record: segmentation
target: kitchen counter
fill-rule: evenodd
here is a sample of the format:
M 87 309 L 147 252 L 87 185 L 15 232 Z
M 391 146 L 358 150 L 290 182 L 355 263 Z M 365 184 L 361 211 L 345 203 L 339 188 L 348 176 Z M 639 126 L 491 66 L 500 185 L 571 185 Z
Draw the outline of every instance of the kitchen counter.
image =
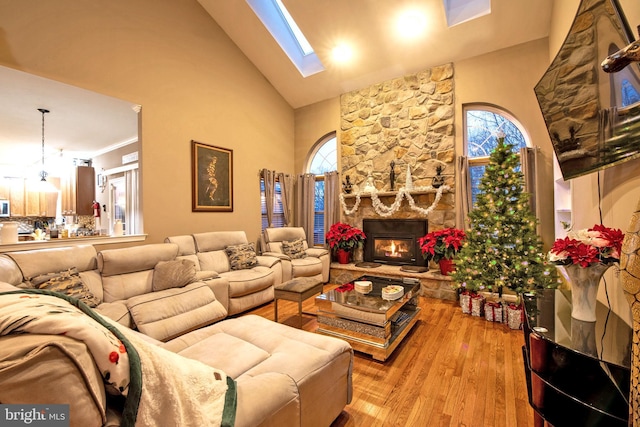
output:
M 138 235 L 108 236 L 91 236 L 67 238 L 61 238 L 46 240 L 40 240 L 22 241 L 17 243 L 5 244 L 0 243 L 0 253 L 16 251 L 28 250 L 55 247 L 62 247 L 74 245 L 87 244 L 95 245 L 125 243 L 145 241 L 147 234 L 140 234 Z

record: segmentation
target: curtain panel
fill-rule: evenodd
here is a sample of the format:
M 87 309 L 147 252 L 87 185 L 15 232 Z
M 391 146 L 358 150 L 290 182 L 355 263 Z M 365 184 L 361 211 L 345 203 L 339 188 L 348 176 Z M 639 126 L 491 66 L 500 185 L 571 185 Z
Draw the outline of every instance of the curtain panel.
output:
M 456 166 L 458 179 L 459 181 L 457 187 L 457 199 L 460 203 L 456 203 L 456 220 L 457 228 L 464 230 L 468 229 L 468 223 L 467 218 L 472 205 L 471 186 L 471 181 L 469 171 L 468 157 L 464 156 L 458 156 Z
M 292 226 L 292 222 L 293 218 L 291 211 L 293 206 L 294 186 L 294 178 L 290 175 L 283 173 L 277 173 L 277 179 L 280 184 L 281 197 L 281 201 L 283 209 L 284 223 L 285 226 Z
M 340 205 L 339 196 L 341 189 L 339 175 L 337 171 L 332 171 L 324 174 L 325 186 L 324 211 L 324 228 L 325 232 L 328 231 L 331 226 L 340 221 Z
M 315 214 L 314 204 L 315 194 L 315 174 L 302 174 L 297 176 L 296 201 L 296 224 L 304 229 L 308 244 L 312 248 L 314 244 L 313 239 L 314 214 Z
M 265 198 L 265 202 L 267 219 L 268 227 L 272 227 L 273 214 L 274 206 L 275 182 L 275 171 L 268 170 L 263 168 L 260 172 L 260 176 L 264 182 Z
M 539 207 L 537 202 L 538 198 L 537 190 L 538 186 L 536 185 L 537 175 L 538 148 L 530 148 L 526 147 L 520 149 L 520 154 L 523 176 L 524 174 L 524 188 L 526 192 L 530 194 L 530 200 L 529 202 L 531 210 L 537 218 L 540 218 Z M 537 233 L 540 234 L 540 225 L 538 221 L 537 229 Z

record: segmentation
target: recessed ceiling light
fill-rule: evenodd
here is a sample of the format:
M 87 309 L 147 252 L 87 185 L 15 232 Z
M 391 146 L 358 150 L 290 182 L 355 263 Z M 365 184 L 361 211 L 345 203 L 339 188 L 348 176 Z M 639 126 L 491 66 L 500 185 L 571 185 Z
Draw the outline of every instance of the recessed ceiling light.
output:
M 336 45 L 332 50 L 331 54 L 334 61 L 340 63 L 344 63 L 350 61 L 353 56 L 353 52 L 349 46 L 345 44 Z
M 427 19 L 422 11 L 415 9 L 409 9 L 399 14 L 396 23 L 396 27 L 399 35 L 404 38 L 414 38 L 420 36 L 426 31 L 427 23 Z

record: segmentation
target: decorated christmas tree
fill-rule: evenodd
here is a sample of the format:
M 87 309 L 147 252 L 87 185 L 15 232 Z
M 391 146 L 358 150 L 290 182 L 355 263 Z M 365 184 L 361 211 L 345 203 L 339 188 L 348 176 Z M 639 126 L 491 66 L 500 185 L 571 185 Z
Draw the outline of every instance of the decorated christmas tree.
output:
M 481 180 L 475 207 L 469 214 L 470 226 L 465 244 L 456 258 L 456 271 L 451 275 L 459 290 L 496 292 L 501 295 L 504 287 L 520 292 L 557 286 L 557 275 L 554 265 L 547 263 L 542 247 L 542 243 L 536 232 L 537 219 L 529 208 L 529 194 L 524 192 L 524 176 L 519 170 L 520 158 L 513 150 L 513 145 L 505 143 L 504 135 L 498 135 L 497 146 L 490 156 L 490 161 Z

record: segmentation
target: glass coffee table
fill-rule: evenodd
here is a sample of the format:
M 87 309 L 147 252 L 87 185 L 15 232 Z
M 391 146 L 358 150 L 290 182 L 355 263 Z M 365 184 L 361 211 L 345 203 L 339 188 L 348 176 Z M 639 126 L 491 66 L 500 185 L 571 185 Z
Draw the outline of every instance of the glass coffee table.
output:
M 398 346 L 418 320 L 419 309 L 417 298 L 420 288 L 419 279 L 397 279 L 365 275 L 351 282 L 331 290 L 315 298 L 315 303 L 318 310 L 318 333 L 338 337 L 349 342 L 354 350 L 371 355 L 375 360 L 385 361 Z M 404 292 L 402 296 L 392 300 L 383 298 L 383 289 L 392 286 L 401 287 Z M 365 294 L 357 291 L 353 283 L 357 281 L 368 281 L 372 282 L 371 291 Z

